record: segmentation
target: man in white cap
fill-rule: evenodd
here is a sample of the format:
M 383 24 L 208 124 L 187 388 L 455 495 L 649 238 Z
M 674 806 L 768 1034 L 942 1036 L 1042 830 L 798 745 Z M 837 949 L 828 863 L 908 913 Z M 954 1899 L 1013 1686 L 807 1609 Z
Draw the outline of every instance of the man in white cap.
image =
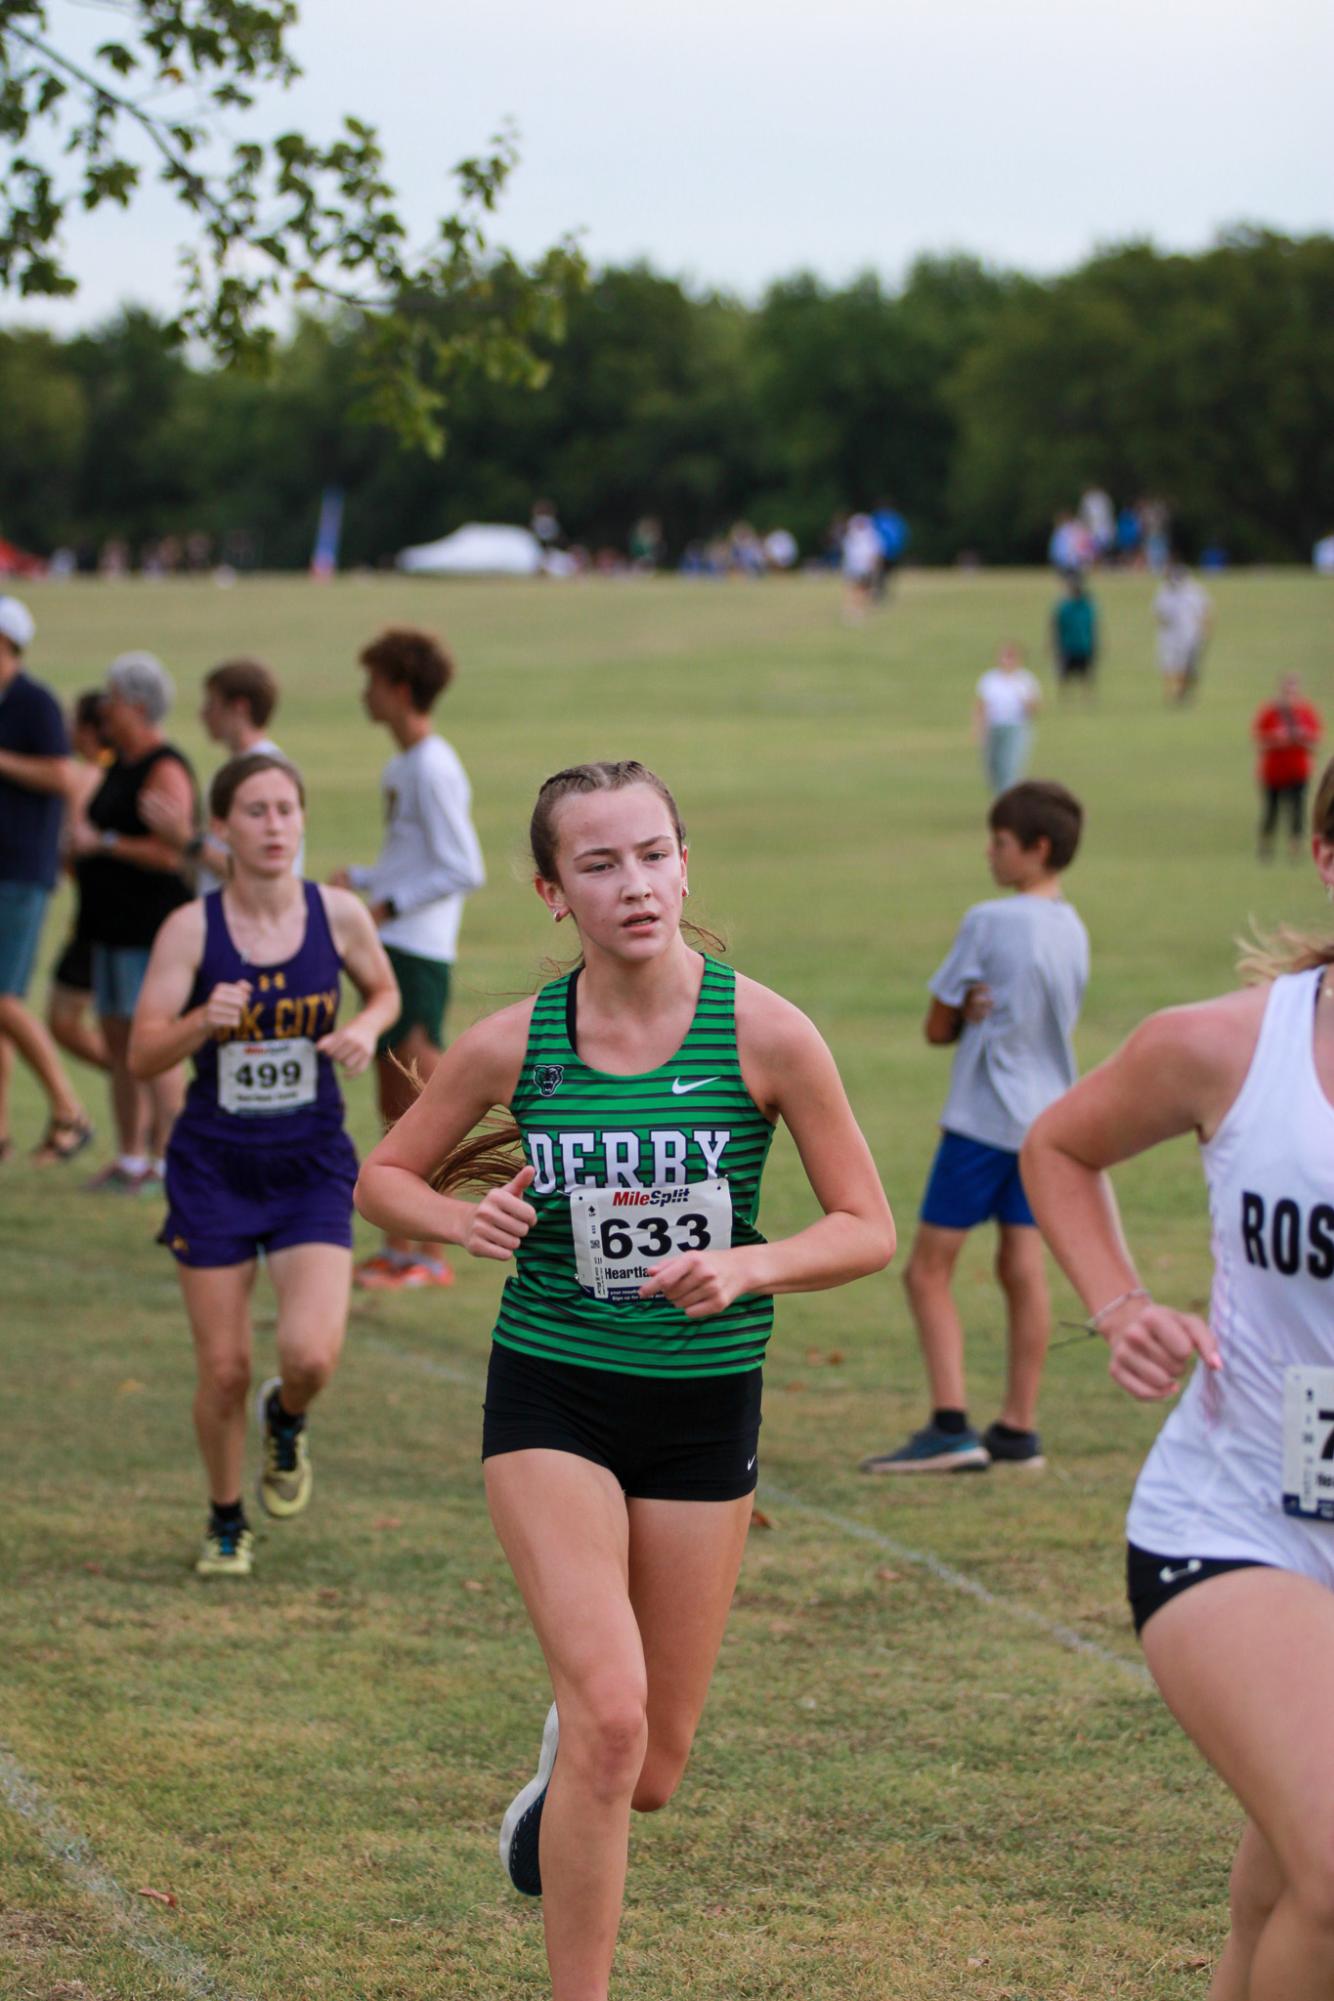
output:
M 57 881 L 62 810 L 71 772 L 69 745 L 60 705 L 51 691 L 25 674 L 22 657 L 35 636 L 35 623 L 27 607 L 16 598 L 0 595 L 0 1098 L 10 1069 L 11 1048 L 16 1048 L 37 1078 L 49 1102 L 48 1127 L 35 1155 L 42 1165 L 66 1161 L 86 1147 L 93 1130 L 44 1025 L 25 1005 L 48 901 Z M 12 1140 L 0 1124 L 0 1158 L 12 1150 Z

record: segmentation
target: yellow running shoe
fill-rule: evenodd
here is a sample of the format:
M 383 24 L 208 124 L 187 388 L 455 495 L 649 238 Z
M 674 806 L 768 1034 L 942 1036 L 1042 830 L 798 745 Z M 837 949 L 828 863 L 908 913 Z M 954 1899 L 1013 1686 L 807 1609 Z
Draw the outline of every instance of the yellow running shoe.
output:
M 273 1414 L 281 1378 L 274 1377 L 262 1385 L 256 1398 L 256 1417 L 261 1436 L 264 1460 L 258 1483 L 258 1493 L 261 1504 L 269 1515 L 276 1518 L 289 1518 L 303 1511 L 309 1502 L 313 1481 L 304 1423 L 298 1428 L 275 1422 Z
M 219 1526 L 211 1523 L 206 1533 L 201 1553 L 195 1564 L 195 1573 L 202 1577 L 247 1577 L 251 1574 L 253 1558 L 253 1534 L 243 1521 L 235 1525 Z

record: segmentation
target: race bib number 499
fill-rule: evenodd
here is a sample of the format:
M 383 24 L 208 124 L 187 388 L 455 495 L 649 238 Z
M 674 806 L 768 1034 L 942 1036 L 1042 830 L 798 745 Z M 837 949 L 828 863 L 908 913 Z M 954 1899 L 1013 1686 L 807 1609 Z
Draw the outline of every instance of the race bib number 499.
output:
M 291 1112 L 316 1102 L 318 1063 L 315 1045 L 308 1037 L 250 1042 L 229 1042 L 220 1047 L 218 1061 L 218 1097 L 223 1111 L 240 1116 L 266 1116 Z
M 1334 1522 L 1334 1367 L 1293 1365 L 1285 1369 L 1283 1444 L 1283 1508 L 1287 1514 Z
M 716 1179 L 686 1185 L 657 1188 L 577 1188 L 569 1197 L 578 1282 L 590 1297 L 612 1302 L 638 1299 L 639 1289 L 653 1266 L 690 1251 L 723 1250 L 731 1248 L 732 1214 L 730 1186 L 726 1180 Z

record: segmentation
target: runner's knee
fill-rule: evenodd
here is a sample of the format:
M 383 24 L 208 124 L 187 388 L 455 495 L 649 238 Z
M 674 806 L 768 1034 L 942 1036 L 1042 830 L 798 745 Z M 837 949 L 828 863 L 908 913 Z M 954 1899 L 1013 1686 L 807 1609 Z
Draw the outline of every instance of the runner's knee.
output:
M 1311 1830 L 1300 1863 L 1293 1868 L 1287 1890 L 1306 1925 L 1334 1938 L 1334 1826 L 1324 1826 Z
M 231 1355 L 201 1358 L 199 1365 L 200 1386 L 219 1404 L 229 1409 L 245 1402 L 251 1381 L 251 1366 L 248 1358 Z
M 608 1678 L 584 1688 L 573 1703 L 562 1704 L 560 1758 L 575 1768 L 581 1780 L 598 1798 L 621 1799 L 633 1791 L 644 1763 L 647 1734 L 646 1712 L 643 1690 L 627 1679 Z

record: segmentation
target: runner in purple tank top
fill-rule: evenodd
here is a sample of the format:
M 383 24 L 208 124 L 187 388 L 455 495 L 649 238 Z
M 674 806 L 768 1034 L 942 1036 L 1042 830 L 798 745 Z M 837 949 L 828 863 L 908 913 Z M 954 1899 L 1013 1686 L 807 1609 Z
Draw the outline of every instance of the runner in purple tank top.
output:
M 254 1544 L 240 1497 L 251 1358 L 250 1301 L 260 1252 L 266 1256 L 278 1301 L 277 1345 L 280 1374 L 260 1389 L 256 1408 L 265 1453 L 258 1494 L 267 1514 L 282 1519 L 304 1510 L 312 1487 L 305 1413 L 336 1365 L 345 1330 L 350 1284 L 355 1153 L 346 1134 L 336 1063 L 355 1076 L 368 1068 L 379 1034 L 397 1018 L 400 996 L 370 916 L 355 894 L 302 881 L 291 872 L 303 833 L 304 791 L 295 768 L 269 753 L 248 753 L 223 766 L 210 788 L 210 817 L 232 854 L 226 887 L 177 910 L 158 932 L 134 1019 L 129 1062 L 144 1079 L 193 1056 L 194 1074 L 166 1156 L 168 1212 L 160 1239 L 176 1257 L 196 1352 L 195 1426 L 210 1486 L 210 1517 L 197 1572 L 205 1576 L 249 1575 Z M 365 1001 L 351 1023 L 336 1026 L 341 975 L 345 970 Z

